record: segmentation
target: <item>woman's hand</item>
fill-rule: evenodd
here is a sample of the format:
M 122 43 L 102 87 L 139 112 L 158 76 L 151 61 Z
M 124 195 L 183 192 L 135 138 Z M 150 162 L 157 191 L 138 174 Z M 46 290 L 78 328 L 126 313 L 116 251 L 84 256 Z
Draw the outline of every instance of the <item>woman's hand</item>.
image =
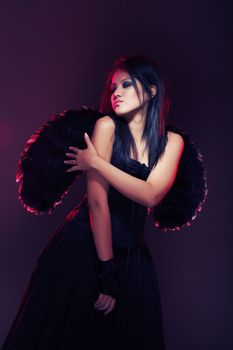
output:
M 114 256 L 110 259 L 103 261 L 98 258 L 98 264 L 97 283 L 99 291 L 99 297 L 95 303 L 95 308 L 102 310 L 106 310 L 105 315 L 112 311 L 115 306 L 116 300 L 120 293 L 117 277 L 117 264 Z
M 66 153 L 66 156 L 73 158 L 73 160 L 65 160 L 64 163 L 67 164 L 73 165 L 72 167 L 67 170 L 67 172 L 71 172 L 79 170 L 87 170 L 91 168 L 92 166 L 93 157 L 98 156 L 98 154 L 87 133 L 85 133 L 84 136 L 85 141 L 87 145 L 87 149 L 81 150 L 76 147 L 70 146 L 69 149 L 75 153 Z
M 101 310 L 106 310 L 104 314 L 105 315 L 106 315 L 111 312 L 114 308 L 115 307 L 116 299 L 112 297 L 109 295 L 107 295 L 100 293 L 98 298 L 94 305 L 96 309 Z

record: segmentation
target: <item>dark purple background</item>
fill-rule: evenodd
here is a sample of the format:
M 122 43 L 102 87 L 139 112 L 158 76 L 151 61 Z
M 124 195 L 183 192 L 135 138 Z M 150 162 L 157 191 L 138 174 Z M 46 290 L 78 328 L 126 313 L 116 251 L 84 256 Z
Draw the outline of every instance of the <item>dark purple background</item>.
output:
M 232 9 L 230 1 L 192 1 L 188 0 L 172 1 L 163 0 L 155 1 L 94 1 L 88 4 L 84 1 L 15 1 L 1 3 L 0 14 L 1 39 L 0 68 L 1 75 L 0 110 L 1 193 L 0 270 L 1 287 L 0 304 L 0 338 L 2 342 L 17 310 L 22 294 L 37 258 L 48 239 L 64 216 L 72 207 L 78 204 L 85 191 L 85 178 L 75 185 L 60 207 L 50 216 L 34 216 L 26 212 L 17 198 L 18 187 L 15 182 L 15 172 L 20 153 L 28 137 L 46 121 L 50 115 L 79 105 L 98 106 L 106 73 L 114 59 L 125 52 L 138 50 L 153 57 L 165 73 L 172 105 L 170 119 L 185 129 L 203 154 L 208 177 L 209 194 L 203 210 L 191 226 L 179 232 L 164 232 L 152 227 L 151 217 L 147 223 L 146 238 L 153 255 L 159 278 L 164 318 L 166 345 L 168 350 L 229 350 L 233 348 L 232 329 L 232 240 L 232 212 L 230 187 L 232 175 L 231 157 L 232 114 L 230 93 L 232 89 L 232 49 L 231 45 Z

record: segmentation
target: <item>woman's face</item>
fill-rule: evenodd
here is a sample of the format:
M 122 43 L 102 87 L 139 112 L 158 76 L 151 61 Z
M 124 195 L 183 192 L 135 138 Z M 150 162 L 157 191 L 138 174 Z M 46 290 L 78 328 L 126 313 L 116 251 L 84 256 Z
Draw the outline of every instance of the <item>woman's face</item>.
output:
M 126 71 L 122 70 L 118 70 L 113 74 L 110 88 L 111 90 L 111 101 L 112 107 L 116 115 L 123 115 L 128 114 L 132 112 L 137 112 L 144 108 L 146 103 L 149 99 L 149 95 L 145 93 L 144 96 L 144 105 L 143 102 L 143 91 L 141 83 L 136 79 L 136 83 L 139 91 L 139 99 L 135 89 L 132 83 L 132 81 L 129 75 Z

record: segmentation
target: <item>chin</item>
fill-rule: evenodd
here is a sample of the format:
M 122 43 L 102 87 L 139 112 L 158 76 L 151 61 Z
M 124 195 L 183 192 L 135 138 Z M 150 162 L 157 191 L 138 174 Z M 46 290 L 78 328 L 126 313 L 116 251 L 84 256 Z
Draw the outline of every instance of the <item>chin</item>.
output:
M 125 116 L 129 115 L 132 111 L 133 110 L 122 110 L 118 108 L 114 110 L 115 114 L 118 116 Z
M 116 111 L 114 111 L 117 116 L 120 116 L 125 114 L 125 113 L 118 111 L 114 110 Z

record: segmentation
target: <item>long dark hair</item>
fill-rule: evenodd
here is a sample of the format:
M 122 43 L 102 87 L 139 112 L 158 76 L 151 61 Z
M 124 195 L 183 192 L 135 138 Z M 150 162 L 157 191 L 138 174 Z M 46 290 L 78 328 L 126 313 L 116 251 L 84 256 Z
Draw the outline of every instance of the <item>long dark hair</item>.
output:
M 138 161 L 138 154 L 135 142 L 128 126 L 128 123 L 126 119 L 121 117 L 117 117 L 112 108 L 111 101 L 111 82 L 114 72 L 119 69 L 128 72 L 138 96 L 139 94 L 135 79 L 139 80 L 142 86 L 143 92 L 150 94 L 150 85 L 155 85 L 157 88 L 157 92 L 155 96 L 149 100 L 145 124 L 142 137 L 145 142 L 145 146 L 148 150 L 149 160 L 149 168 L 150 170 L 156 165 L 159 158 L 164 151 L 167 140 L 167 134 L 165 128 L 165 118 L 168 111 L 168 100 L 165 96 L 164 82 L 157 66 L 151 59 L 140 54 L 141 55 L 123 55 L 114 62 L 112 68 L 107 74 L 104 90 L 101 97 L 100 106 L 100 110 L 107 115 L 111 115 L 114 121 L 116 126 L 114 147 L 113 150 L 114 157 L 119 161 L 123 158 L 128 163 L 130 150 L 131 148 L 134 156 Z

